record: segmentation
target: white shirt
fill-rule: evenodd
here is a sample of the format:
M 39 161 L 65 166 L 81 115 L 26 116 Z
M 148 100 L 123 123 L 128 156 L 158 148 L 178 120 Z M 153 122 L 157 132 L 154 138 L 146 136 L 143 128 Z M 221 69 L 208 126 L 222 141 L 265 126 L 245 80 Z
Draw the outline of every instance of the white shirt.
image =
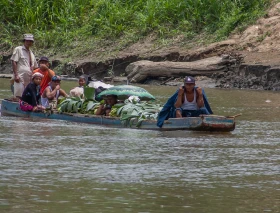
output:
M 184 102 L 181 107 L 183 110 L 198 110 L 199 108 L 197 104 L 196 94 L 196 90 L 194 90 L 194 98 L 192 102 L 189 102 L 187 99 L 186 94 L 184 94 Z

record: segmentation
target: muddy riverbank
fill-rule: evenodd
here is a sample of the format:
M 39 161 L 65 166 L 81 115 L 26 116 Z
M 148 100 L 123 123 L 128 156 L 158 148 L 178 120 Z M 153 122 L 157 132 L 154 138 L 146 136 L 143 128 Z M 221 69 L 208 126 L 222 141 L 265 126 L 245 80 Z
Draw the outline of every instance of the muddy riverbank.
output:
M 197 84 L 204 87 L 211 88 L 217 87 L 220 88 L 234 88 L 245 89 L 268 90 L 280 91 L 280 64 L 273 62 L 272 63 L 259 61 L 256 64 L 249 61 L 249 63 L 242 63 L 235 67 L 221 72 L 213 72 L 213 74 L 206 76 L 201 73 L 201 75 L 196 75 Z M 129 57 L 116 60 L 113 62 L 109 60 L 109 61 L 97 63 L 93 62 L 86 62 L 79 65 L 72 63 L 63 64 L 57 61 L 53 64 L 52 68 L 55 72 L 60 65 L 60 69 L 58 73 L 64 75 L 65 78 L 74 79 L 84 73 L 89 75 L 94 79 L 100 80 L 113 83 L 120 82 L 127 83 L 127 75 L 125 71 L 126 66 L 138 60 L 142 60 L 142 58 L 133 57 Z M 181 84 L 185 75 L 193 75 L 184 71 L 179 77 L 170 78 L 160 75 L 146 78 L 143 84 L 161 85 L 176 86 Z M 11 73 L 12 67 L 9 58 L 4 61 L 3 59 L 0 68 L 0 77 L 10 78 L 12 74 Z M 153 57 L 148 60 L 157 59 L 153 61 L 166 61 L 166 58 Z M 114 68 L 109 74 L 108 70 L 113 65 L 110 63 L 114 63 Z M 169 54 L 169 60 L 173 62 L 175 59 L 174 54 L 172 58 Z M 261 56 L 261 53 L 257 54 Z

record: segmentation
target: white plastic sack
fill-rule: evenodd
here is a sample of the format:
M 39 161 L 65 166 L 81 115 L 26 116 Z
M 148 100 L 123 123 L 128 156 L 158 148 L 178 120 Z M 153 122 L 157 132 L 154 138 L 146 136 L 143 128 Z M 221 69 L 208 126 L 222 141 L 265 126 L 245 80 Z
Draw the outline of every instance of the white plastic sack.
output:
M 70 90 L 70 96 L 73 97 L 81 97 L 84 93 L 84 88 L 80 87 L 75 87 L 74 89 Z
M 89 81 L 91 82 L 87 85 L 90 87 L 92 87 L 96 89 L 101 86 L 102 87 L 107 89 L 114 86 L 114 85 L 107 84 L 100 81 Z

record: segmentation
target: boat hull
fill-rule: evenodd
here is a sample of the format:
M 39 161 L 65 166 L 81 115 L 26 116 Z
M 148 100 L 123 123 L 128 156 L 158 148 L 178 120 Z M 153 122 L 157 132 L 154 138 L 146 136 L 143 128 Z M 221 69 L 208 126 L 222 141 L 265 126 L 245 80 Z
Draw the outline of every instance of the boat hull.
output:
M 120 128 L 131 128 L 138 129 L 157 130 L 161 131 L 182 130 L 210 131 L 222 131 L 226 132 L 233 131 L 235 127 L 235 119 L 222 116 L 205 115 L 198 117 L 176 118 L 171 118 L 165 121 L 161 129 L 156 125 L 156 121 L 148 120 L 144 120 L 138 128 L 137 126 L 137 122 L 129 122 L 125 124 L 120 119 L 115 117 L 99 116 L 91 115 L 87 114 L 73 113 L 62 113 L 54 112 L 50 114 L 49 113 L 33 112 L 25 112 L 20 110 L 18 102 L 12 102 L 8 100 L 2 100 L 1 113 L 2 115 L 13 116 L 28 117 L 32 118 L 51 119 L 65 120 L 66 121 L 84 123 Z

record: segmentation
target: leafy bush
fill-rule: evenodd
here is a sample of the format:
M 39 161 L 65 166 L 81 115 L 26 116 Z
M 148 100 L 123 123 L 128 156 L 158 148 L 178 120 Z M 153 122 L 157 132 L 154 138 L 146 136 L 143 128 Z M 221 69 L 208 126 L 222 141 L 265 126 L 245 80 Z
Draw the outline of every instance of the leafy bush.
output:
M 110 40 L 118 38 L 125 35 L 133 35 L 132 39 L 136 39 L 151 32 L 155 32 L 161 37 L 165 37 L 174 36 L 174 33 L 189 33 L 189 35 L 203 32 L 214 33 L 219 38 L 227 36 L 237 27 L 251 22 L 260 16 L 264 14 L 265 9 L 270 5 L 271 0 L 239 0 L 237 1 L 227 0 L 120 0 L 14 0 L 0 0 L 0 15 L 1 19 L 0 26 L 0 48 L 10 48 L 13 43 L 18 37 L 24 33 L 34 33 L 36 37 L 37 46 L 44 48 L 55 47 L 59 48 L 64 47 L 75 47 L 75 42 L 91 37 Z

